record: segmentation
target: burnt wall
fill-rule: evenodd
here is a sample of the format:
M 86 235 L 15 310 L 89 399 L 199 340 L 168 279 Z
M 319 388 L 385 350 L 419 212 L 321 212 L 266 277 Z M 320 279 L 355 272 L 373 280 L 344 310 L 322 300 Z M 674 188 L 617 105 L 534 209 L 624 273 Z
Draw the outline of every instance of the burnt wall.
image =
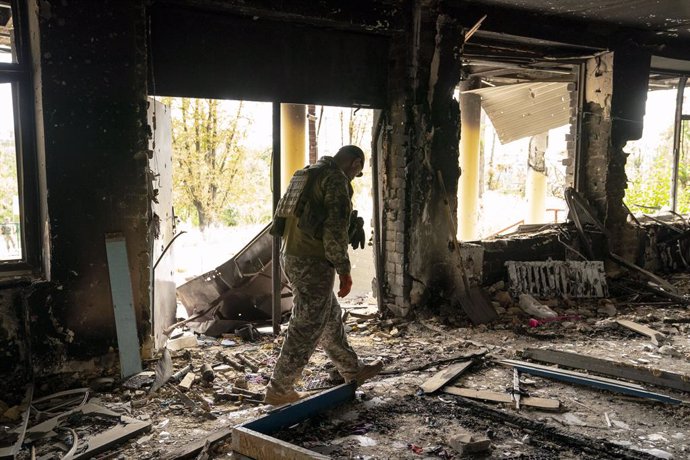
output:
M 141 339 L 149 336 L 149 197 L 147 193 L 146 50 L 146 27 L 144 2 L 136 0 L 122 2 L 113 0 L 68 2 L 50 0 L 37 3 L 38 42 L 36 47 L 40 73 L 37 77 L 42 127 L 38 150 L 44 150 L 48 217 L 45 227 L 50 244 L 48 276 L 55 289 L 36 292 L 32 299 L 32 314 L 40 318 L 48 317 L 68 336 L 66 353 L 76 356 L 100 355 L 116 344 L 114 319 L 105 246 L 105 234 L 119 232 L 126 236 L 136 315 Z M 32 334 L 40 336 L 48 326 L 39 321 L 32 329 Z
M 623 204 L 627 182 L 625 167 L 628 155 L 624 150 L 626 142 L 640 139 L 643 131 L 643 121 L 645 113 L 651 60 L 651 56 L 648 51 L 632 45 L 631 46 L 614 50 L 613 96 L 611 103 L 611 148 L 608 172 L 607 213 L 603 222 L 610 233 L 610 242 L 611 250 L 620 255 L 632 260 L 636 247 L 633 242 L 640 239 L 635 235 L 635 229 L 626 224 L 628 213 Z
M 151 89 L 156 94 L 173 96 L 270 101 L 310 104 L 384 106 L 386 94 L 386 62 L 388 51 L 388 37 L 377 33 L 376 29 L 339 30 L 323 25 L 301 24 L 285 20 L 274 9 L 258 10 L 251 16 L 243 15 L 242 8 L 221 13 L 155 3 L 151 9 Z
M 18 284 L 3 285 L 0 290 L 0 396 L 0 400 L 10 405 L 18 403 L 22 399 L 24 385 L 30 381 L 32 371 L 30 351 L 31 347 L 28 334 L 28 322 L 29 318 L 22 294 L 25 287 L 28 283 L 23 282 Z
M 582 112 L 582 149 L 580 153 L 578 187 L 583 196 L 590 202 L 597 214 L 598 219 L 605 225 L 610 234 L 609 242 L 612 250 L 623 256 L 632 257 L 636 247 L 634 231 L 626 224 L 627 212 L 623 204 L 627 182 L 625 167 L 627 155 L 624 151 L 625 142 L 641 138 L 650 66 L 650 56 L 648 52 L 632 47 L 621 49 L 587 60 L 585 81 L 581 82 L 585 92 L 585 105 Z
M 385 280 L 390 303 L 388 308 L 398 315 L 405 315 L 415 308 L 430 306 L 431 301 L 453 304 L 452 294 L 457 278 L 457 257 L 450 242 L 450 227 L 443 195 L 437 179 L 437 172 L 441 172 L 449 197 L 454 197 L 449 206 L 456 209 L 457 181 L 459 176 L 458 157 L 459 111 L 458 103 L 453 98 L 453 91 L 459 82 L 462 29 L 457 21 L 444 14 L 437 1 L 420 2 L 405 13 L 411 19 L 406 25 L 406 33 L 396 37 L 391 50 L 391 63 L 389 86 L 388 127 L 383 154 L 386 169 L 383 181 L 383 234 L 385 242 Z

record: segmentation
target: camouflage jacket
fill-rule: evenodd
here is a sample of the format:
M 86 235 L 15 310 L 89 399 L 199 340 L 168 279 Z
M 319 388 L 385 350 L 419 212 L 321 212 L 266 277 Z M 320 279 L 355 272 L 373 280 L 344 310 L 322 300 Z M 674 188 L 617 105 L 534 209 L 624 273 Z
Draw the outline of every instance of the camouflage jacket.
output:
M 283 253 L 289 255 L 301 257 L 314 257 L 328 260 L 335 268 L 338 274 L 349 274 L 351 269 L 348 254 L 349 239 L 348 234 L 349 219 L 352 207 L 351 203 L 352 189 L 349 179 L 337 165 L 332 157 L 325 156 L 318 160 L 313 168 L 324 168 L 319 173 L 310 194 L 309 200 L 313 202 L 314 208 L 323 209 L 323 230 L 321 238 L 308 235 L 298 227 L 299 220 L 295 217 L 287 217 L 284 236 Z

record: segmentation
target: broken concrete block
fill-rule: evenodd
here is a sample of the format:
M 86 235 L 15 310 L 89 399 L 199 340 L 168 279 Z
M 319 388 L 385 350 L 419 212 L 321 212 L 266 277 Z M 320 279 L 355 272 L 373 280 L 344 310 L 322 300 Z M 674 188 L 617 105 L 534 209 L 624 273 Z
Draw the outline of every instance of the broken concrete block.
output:
M 192 335 L 187 335 L 167 342 L 166 347 L 171 351 L 176 351 L 188 348 L 198 347 L 198 342 L 196 336 Z
M 461 432 L 453 436 L 449 440 L 449 445 L 460 454 L 483 452 L 489 450 L 491 446 L 491 442 L 487 437 L 475 435 L 468 432 Z
M 181 389 L 185 391 L 190 389 L 190 388 L 194 381 L 196 376 L 193 372 L 188 372 L 184 377 L 180 383 L 179 385 Z

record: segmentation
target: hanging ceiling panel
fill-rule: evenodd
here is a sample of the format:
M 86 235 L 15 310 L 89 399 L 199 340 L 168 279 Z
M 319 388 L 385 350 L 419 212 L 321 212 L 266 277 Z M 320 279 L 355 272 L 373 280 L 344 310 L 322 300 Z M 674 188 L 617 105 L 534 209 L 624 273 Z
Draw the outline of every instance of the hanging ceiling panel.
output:
M 570 123 L 571 113 L 571 93 L 574 89 L 574 83 L 550 82 L 534 82 L 478 89 L 462 92 L 476 94 L 481 96 L 481 104 L 491 121 L 502 145 L 518 139 L 539 134 Z

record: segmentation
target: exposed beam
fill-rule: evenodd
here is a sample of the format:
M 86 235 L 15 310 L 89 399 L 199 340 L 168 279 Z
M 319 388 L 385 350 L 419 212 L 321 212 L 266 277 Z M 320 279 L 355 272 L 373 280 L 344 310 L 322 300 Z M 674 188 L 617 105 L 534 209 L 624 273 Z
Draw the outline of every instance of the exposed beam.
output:
M 663 402 L 673 404 L 680 404 L 684 401 L 669 396 L 648 391 L 643 386 L 606 378 L 591 376 L 586 374 L 533 364 L 531 363 L 513 360 L 504 360 L 499 363 L 516 368 L 522 372 L 537 376 L 563 381 L 569 383 L 584 385 L 614 392 Z
M 582 369 L 607 376 L 620 378 L 690 392 L 690 376 L 668 372 L 658 369 L 631 365 L 621 362 L 597 358 L 580 354 L 556 350 L 538 349 L 526 349 L 521 356 L 525 358 L 572 368 Z

